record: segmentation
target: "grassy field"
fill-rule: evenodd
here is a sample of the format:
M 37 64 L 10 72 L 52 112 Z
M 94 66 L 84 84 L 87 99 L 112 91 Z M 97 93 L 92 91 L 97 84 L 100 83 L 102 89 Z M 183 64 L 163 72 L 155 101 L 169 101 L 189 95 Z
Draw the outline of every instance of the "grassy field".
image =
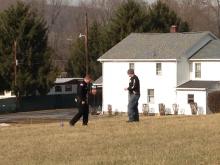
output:
M 195 165 L 208 164 L 215 165 L 220 164 L 220 114 L 215 115 L 201 116 L 187 116 L 141 117 L 140 123 L 126 123 L 126 116 L 102 117 L 91 120 L 88 127 L 83 127 L 80 122 L 74 127 L 69 127 L 68 122 L 64 122 L 64 127 L 61 127 L 59 122 L 35 124 L 15 124 L 9 127 L 0 127 L 0 165 L 36 165 L 52 165 L 56 164 L 65 165 L 71 164 L 76 165 L 98 165 L 113 164 L 117 165 L 124 164 L 129 165 L 135 164 L 152 165 L 156 164 L 163 165 L 179 165 L 184 164 Z

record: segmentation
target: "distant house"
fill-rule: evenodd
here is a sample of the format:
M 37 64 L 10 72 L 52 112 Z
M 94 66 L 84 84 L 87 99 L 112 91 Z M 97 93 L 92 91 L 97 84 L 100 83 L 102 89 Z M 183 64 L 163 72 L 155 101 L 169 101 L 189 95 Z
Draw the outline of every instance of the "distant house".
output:
M 59 95 L 72 94 L 76 94 L 77 92 L 77 85 L 81 80 L 82 82 L 83 78 L 56 78 L 55 83 L 54 81 L 54 85 L 50 90 L 47 95 Z M 0 93 L 0 99 L 12 98 L 16 96 L 10 91 L 3 91 L 1 92 Z
M 1 91 L 0 94 L 0 99 L 13 98 L 16 96 L 10 91 Z
M 93 86 L 97 87 L 98 88 L 102 88 L 102 83 L 103 79 L 102 81 L 102 76 L 100 77 L 96 80 L 93 82 Z
M 141 96 L 139 102 L 139 110 L 141 111 L 143 105 L 148 105 L 150 112 L 155 113 L 159 113 L 159 104 L 161 103 L 165 105 L 166 112 L 172 114 L 174 113 L 173 105 L 177 106 L 180 114 L 192 114 L 191 112 L 190 103 L 197 103 L 198 110 L 197 114 L 206 114 L 210 113 L 209 107 L 207 105 L 207 97 L 210 92 L 220 90 L 220 74 L 218 74 L 218 70 L 220 70 L 220 41 L 215 35 L 210 32 L 190 32 L 186 33 L 133 33 L 117 44 L 97 60 L 102 63 L 103 83 L 103 111 L 107 111 L 108 105 L 112 105 L 112 111 L 127 112 L 128 93 L 123 89 L 128 86 L 129 79 L 127 75 L 127 70 L 132 67 L 140 80 L 141 90 Z
M 99 107 L 101 110 L 102 102 L 102 76 L 100 77 L 92 83 L 92 94 L 90 94 L 90 105 L 94 107 Z
M 82 82 L 83 78 L 56 78 L 55 83 L 54 81 L 54 86 L 51 88 L 49 93 L 47 94 L 49 95 L 53 95 L 70 94 L 76 94 L 77 92 L 77 85 L 81 80 Z

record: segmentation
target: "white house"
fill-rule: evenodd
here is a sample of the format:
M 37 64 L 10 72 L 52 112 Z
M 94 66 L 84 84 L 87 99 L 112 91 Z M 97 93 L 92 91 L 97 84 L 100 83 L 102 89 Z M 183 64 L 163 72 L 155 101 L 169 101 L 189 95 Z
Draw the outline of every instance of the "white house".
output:
M 164 103 L 167 113 L 173 113 L 173 104 L 178 104 L 179 113 L 184 114 L 191 114 L 189 102 L 196 102 L 198 107 L 198 114 L 205 114 L 210 113 L 207 103 L 207 97 L 208 93 L 219 89 L 220 74 L 216 74 L 219 69 L 220 71 L 220 42 L 217 37 L 210 32 L 188 32 L 186 33 L 132 33 L 108 51 L 97 60 L 102 63 L 103 85 L 103 111 L 107 111 L 108 105 L 112 105 L 112 111 L 127 112 L 128 93 L 123 89 L 128 86 L 129 78 L 127 74 L 127 70 L 132 67 L 135 71 L 135 74 L 139 77 L 140 81 L 141 95 L 139 102 L 139 110 L 141 113 L 143 104 L 148 104 L 151 113 L 159 113 L 159 104 Z

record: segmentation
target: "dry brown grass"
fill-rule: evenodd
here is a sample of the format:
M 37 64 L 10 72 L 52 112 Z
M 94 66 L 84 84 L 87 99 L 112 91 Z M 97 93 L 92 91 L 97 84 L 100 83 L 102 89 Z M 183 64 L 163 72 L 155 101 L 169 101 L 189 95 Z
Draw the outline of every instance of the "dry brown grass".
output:
M 9 127 L 0 128 L 0 164 L 5 165 L 38 165 L 55 165 L 53 164 L 66 165 L 70 164 L 77 165 L 100 165 L 113 164 L 118 165 L 122 164 L 131 165 L 144 164 L 175 165 L 188 164 L 192 165 L 201 164 L 205 165 L 210 164 L 215 165 L 220 164 L 220 114 L 215 115 L 201 116 L 184 116 L 142 117 L 140 123 L 125 123 L 127 118 L 123 116 L 111 117 L 101 117 L 95 120 L 91 120 L 88 127 L 83 127 L 80 122 L 74 127 L 70 127 L 66 121 L 64 127 L 60 127 L 60 122 L 51 123 L 31 124 L 16 124 Z

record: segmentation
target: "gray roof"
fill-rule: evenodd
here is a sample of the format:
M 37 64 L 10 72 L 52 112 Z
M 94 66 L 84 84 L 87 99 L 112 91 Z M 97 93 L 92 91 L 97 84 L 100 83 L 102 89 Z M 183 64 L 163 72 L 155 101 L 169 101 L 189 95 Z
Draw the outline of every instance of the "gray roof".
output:
M 186 89 L 193 88 L 202 88 L 209 89 L 211 88 L 218 83 L 220 82 L 218 81 L 196 81 L 190 80 L 192 81 L 189 81 L 183 84 L 178 86 L 177 88 L 188 88 Z
M 99 59 L 100 61 L 108 59 L 177 59 L 179 58 L 192 48 L 195 44 L 202 40 L 202 39 L 208 35 L 213 36 L 211 37 L 216 38 L 209 32 L 190 32 L 186 33 L 132 33 L 108 51 L 102 56 Z
M 190 58 L 193 59 L 220 59 L 220 40 L 215 40 L 211 41 L 201 49 L 195 54 Z
M 102 85 L 102 76 L 100 77 L 92 83 L 95 85 Z
M 53 83 L 58 84 L 62 84 L 67 83 L 74 80 L 83 80 L 83 78 L 56 78 L 55 82 Z

